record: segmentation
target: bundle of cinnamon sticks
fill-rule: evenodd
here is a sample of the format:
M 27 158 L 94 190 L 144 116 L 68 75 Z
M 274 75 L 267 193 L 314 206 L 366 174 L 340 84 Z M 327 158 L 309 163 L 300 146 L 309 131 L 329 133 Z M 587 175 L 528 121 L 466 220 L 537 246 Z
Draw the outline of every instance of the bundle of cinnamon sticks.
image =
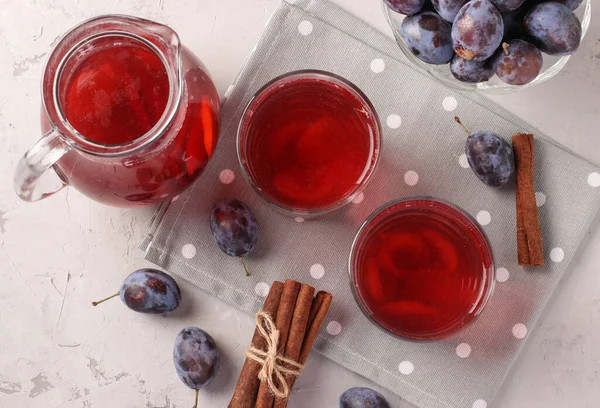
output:
M 263 306 L 263 312 L 271 316 L 279 333 L 277 347 L 277 354 L 286 359 L 296 362 L 301 366 L 305 364 L 318 333 L 332 302 L 332 294 L 325 292 L 318 292 L 315 297 L 315 289 L 308 285 L 287 279 L 286 283 L 274 282 Z M 285 398 L 279 398 L 275 397 L 266 380 L 259 380 L 259 375 L 264 365 L 247 356 L 231 401 L 227 407 L 232 408 L 283 408 L 287 407 L 289 395 Z M 252 340 L 251 349 L 266 350 L 267 340 L 257 327 Z M 297 377 L 288 375 L 284 377 L 287 383 L 287 388 L 291 391 Z

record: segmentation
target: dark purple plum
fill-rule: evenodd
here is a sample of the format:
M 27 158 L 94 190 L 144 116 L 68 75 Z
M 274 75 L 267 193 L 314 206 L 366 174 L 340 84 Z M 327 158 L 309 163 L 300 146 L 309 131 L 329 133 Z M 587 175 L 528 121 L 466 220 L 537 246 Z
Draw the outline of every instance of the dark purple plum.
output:
M 225 199 L 215 205 L 210 216 L 210 225 L 215 240 L 220 249 L 229 256 L 241 258 L 248 256 L 254 249 L 257 243 L 258 237 L 258 224 L 256 218 L 248 207 L 240 201 L 235 199 Z M 248 273 L 244 266 L 245 271 L 248 276 Z
M 524 85 L 529 83 L 535 79 L 541 71 L 543 64 L 543 57 L 541 51 L 531 44 L 522 40 L 513 40 L 508 43 L 504 43 L 502 49 L 498 50 L 493 60 L 493 64 L 496 75 L 503 81 L 512 85 Z
M 137 312 L 149 314 L 161 314 L 171 312 L 179 307 L 182 299 L 180 288 L 176 282 L 172 277 L 161 271 L 153 269 L 140 269 L 129 275 L 122 284 L 118 293 L 101 301 L 91 303 L 95 306 L 114 297 L 119 296 L 124 304 L 129 308 Z
M 176 370 L 182 382 L 191 389 L 196 390 L 196 408 L 198 400 L 198 390 L 210 384 L 216 376 L 220 365 L 220 355 L 214 340 L 207 332 L 195 327 L 187 327 L 180 332 L 175 341 L 173 353 L 173 358 Z
M 454 77 L 462 82 L 471 83 L 478 83 L 488 81 L 493 76 L 494 72 L 491 64 L 489 60 L 481 61 L 469 61 L 462 58 L 457 55 L 455 55 L 450 64 L 450 69 Z
M 469 0 L 431 0 L 434 8 L 442 18 L 451 23 L 453 23 L 455 18 L 459 11 Z
M 390 408 L 389 404 L 381 394 L 371 389 L 357 387 L 355 388 L 350 388 L 341 395 L 339 401 L 339 408 Z
M 451 39 L 451 29 L 450 24 L 434 12 L 425 12 L 413 16 L 407 17 L 402 21 L 401 31 L 403 39 L 405 43 L 416 57 L 427 63 L 439 65 L 448 63 L 454 55 Z
M 512 148 L 506 141 L 496 134 L 488 131 L 481 131 L 471 134 L 467 139 L 465 151 L 470 166 L 473 171 L 480 180 L 487 185 L 493 187 L 501 187 L 509 181 L 515 169 L 514 156 Z
M 392 10 L 398 13 L 406 15 L 412 15 L 422 10 L 426 0 L 384 0 L 385 4 Z
M 507 12 L 515 10 L 522 6 L 525 1 L 526 0 L 490 0 L 496 7 L 500 12 Z
M 578 18 L 569 8 L 562 4 L 554 2 L 539 3 L 531 9 L 525 17 L 524 22 L 524 29 L 531 42 L 542 51 L 548 54 L 561 56 L 571 54 L 577 50 L 581 42 L 582 30 L 581 24 Z
M 481 61 L 490 58 L 500 46 L 504 32 L 504 23 L 501 15 L 494 5 L 489 0 L 472 0 L 463 6 L 458 13 L 452 27 L 452 37 L 454 50 L 458 55 L 467 60 Z

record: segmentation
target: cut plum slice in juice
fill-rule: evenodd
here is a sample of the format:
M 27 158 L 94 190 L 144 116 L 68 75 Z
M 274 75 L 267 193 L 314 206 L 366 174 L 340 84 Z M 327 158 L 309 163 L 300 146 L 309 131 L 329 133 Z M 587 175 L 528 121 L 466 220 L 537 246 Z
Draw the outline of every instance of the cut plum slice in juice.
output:
M 399 278 L 408 278 L 415 272 L 419 271 L 422 267 L 430 262 L 431 254 L 428 244 L 422 237 L 417 234 L 406 232 L 396 232 L 382 235 L 382 245 L 379 254 L 379 261 L 382 267 L 387 272 Z
M 331 185 L 326 178 L 320 177 L 297 170 L 289 170 L 280 172 L 276 174 L 273 180 L 273 185 L 278 192 L 289 199 L 294 201 L 308 203 L 319 203 L 325 200 L 331 190 Z
M 292 122 L 284 125 L 273 133 L 270 129 L 265 129 L 264 132 L 270 132 L 269 143 L 258 145 L 254 148 L 259 149 L 264 148 L 267 153 L 262 155 L 262 160 L 261 165 L 270 165 L 271 168 L 279 169 L 279 170 L 288 168 L 293 164 L 288 157 L 295 151 L 295 147 L 298 139 L 298 136 L 302 131 L 297 122 Z
M 446 273 L 452 273 L 456 271 L 459 262 L 457 252 L 453 243 L 441 234 L 431 229 L 425 229 L 420 233 L 433 250 L 432 256 L 434 257 L 432 264 L 434 268 Z
M 195 120 L 191 117 L 188 123 L 183 126 L 187 126 L 186 133 L 187 131 L 186 139 L 187 145 L 184 154 L 184 161 L 186 168 L 187 174 L 192 174 L 196 171 L 199 170 L 202 163 L 207 162 L 208 158 L 203 141 L 205 128 L 202 120 Z M 196 115 L 201 116 L 197 112 Z
M 366 271 L 363 277 L 365 288 L 368 292 L 368 293 L 372 298 L 381 300 L 385 298 L 384 286 L 382 278 L 376 258 L 372 258 L 367 260 L 366 267 Z
M 201 111 L 201 118 L 203 129 L 203 141 L 205 150 L 209 158 L 211 156 L 214 150 L 215 146 L 217 142 L 217 136 L 218 132 L 214 132 L 214 123 L 213 110 L 210 101 L 209 97 L 206 96 L 202 98 Z
M 304 130 L 300 136 L 295 147 L 296 156 L 299 164 L 308 168 L 327 166 L 340 157 L 340 150 L 335 147 L 333 143 L 338 144 L 341 136 L 339 123 L 334 119 L 329 116 L 325 116 Z

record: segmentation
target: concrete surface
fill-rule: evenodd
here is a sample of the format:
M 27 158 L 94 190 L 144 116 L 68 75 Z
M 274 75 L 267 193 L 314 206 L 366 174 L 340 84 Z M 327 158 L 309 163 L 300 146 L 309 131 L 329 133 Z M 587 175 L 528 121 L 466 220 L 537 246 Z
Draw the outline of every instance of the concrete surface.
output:
M 183 40 L 209 66 L 221 94 L 227 89 L 264 27 L 279 0 L 104 0 L 0 0 L 0 408 L 97 408 L 116 407 L 179 408 L 192 406 L 193 394 L 177 379 L 171 359 L 173 338 L 185 324 L 206 328 L 217 339 L 223 352 L 224 364 L 216 382 L 201 394 L 199 407 L 225 407 L 234 385 L 253 326 L 251 318 L 183 283 L 186 309 L 169 318 L 133 314 L 117 300 L 94 309 L 89 302 L 116 291 L 125 275 L 146 263 L 137 247 L 143 235 L 152 210 L 118 210 L 95 204 L 70 188 L 43 202 L 30 205 L 19 201 L 12 189 L 12 174 L 19 157 L 38 139 L 39 83 L 44 59 L 59 35 L 85 18 L 109 12 L 132 14 L 167 23 L 176 29 Z M 600 228 L 589 232 L 590 242 L 577 258 L 494 405 L 498 408 L 596 408 L 600 406 Z M 592 27 L 581 49 L 556 79 L 524 92 L 494 99 L 572 150 L 600 165 L 600 7 L 595 8 Z M 350 386 L 369 386 L 369 382 L 318 356 L 312 355 L 307 371 L 297 385 L 291 408 L 336 407 L 339 394 Z M 377 0 L 336 0 L 338 4 L 389 34 Z M 406 408 L 410 405 L 384 392 L 394 408 Z

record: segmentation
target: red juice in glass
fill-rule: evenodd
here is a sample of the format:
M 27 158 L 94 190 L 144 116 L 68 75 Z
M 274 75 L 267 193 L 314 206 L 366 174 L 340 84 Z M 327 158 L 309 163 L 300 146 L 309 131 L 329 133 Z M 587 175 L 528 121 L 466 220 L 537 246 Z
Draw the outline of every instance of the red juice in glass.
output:
M 433 339 L 447 337 L 471 322 L 483 309 L 493 289 L 493 256 L 487 239 L 472 218 L 456 208 L 439 200 L 424 198 L 415 198 L 392 203 L 379 210 L 366 221 L 356 237 L 350 260 L 351 275 L 357 301 L 367 316 L 384 329 L 396 335 L 412 339 Z
M 204 65 L 184 46 L 180 46 L 181 52 L 173 51 L 173 56 L 166 56 L 143 38 L 119 33 L 94 37 L 66 57 L 58 74 L 56 100 L 70 132 L 85 143 L 92 152 L 81 149 L 71 149 L 53 165 L 61 180 L 95 200 L 111 205 L 125 207 L 145 206 L 159 203 L 178 195 L 195 181 L 202 172 L 215 149 L 219 131 L 219 97 Z M 42 128 L 46 132 L 52 128 L 45 115 L 42 115 Z
M 378 160 L 381 141 L 379 121 L 375 111 L 366 97 L 354 86 L 345 80 L 332 74 L 316 71 L 302 71 L 288 74 L 273 81 L 260 90 L 248 106 L 241 123 L 238 138 L 238 152 L 241 164 L 248 181 L 262 197 L 282 210 L 296 214 L 317 214 L 333 210 L 340 207 L 353 199 L 369 180 Z

